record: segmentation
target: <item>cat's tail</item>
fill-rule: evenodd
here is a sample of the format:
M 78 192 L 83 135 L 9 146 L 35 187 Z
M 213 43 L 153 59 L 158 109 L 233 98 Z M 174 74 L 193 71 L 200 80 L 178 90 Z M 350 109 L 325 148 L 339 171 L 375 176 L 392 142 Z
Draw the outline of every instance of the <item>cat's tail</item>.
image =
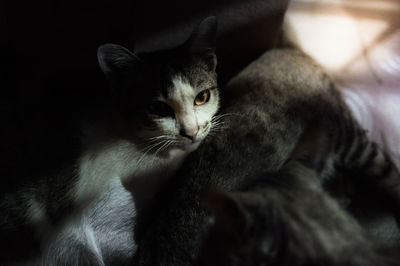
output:
M 357 123 L 353 117 L 346 120 L 343 120 L 338 126 L 338 134 L 336 142 L 336 152 L 338 156 L 338 162 L 346 169 L 350 170 L 356 178 L 363 182 L 366 181 L 372 185 L 381 189 L 383 193 L 395 199 L 396 205 L 400 206 L 400 176 L 399 171 L 385 150 L 369 138 L 366 131 Z

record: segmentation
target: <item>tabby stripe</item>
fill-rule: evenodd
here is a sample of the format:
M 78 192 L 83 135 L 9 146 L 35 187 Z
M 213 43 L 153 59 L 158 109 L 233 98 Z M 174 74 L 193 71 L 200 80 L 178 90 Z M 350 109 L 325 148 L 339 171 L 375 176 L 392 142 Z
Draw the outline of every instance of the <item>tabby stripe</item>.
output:
M 389 175 L 392 171 L 393 169 L 393 165 L 387 156 L 385 154 L 385 164 L 386 164 L 382 170 L 381 171 L 381 177 L 384 178 L 389 177 Z
M 365 148 L 363 145 L 364 143 L 361 132 L 360 130 L 356 130 L 355 138 L 352 143 L 351 148 L 345 159 L 346 164 L 348 164 L 352 162 L 357 160 L 360 155 L 361 155 Z
M 360 141 L 356 151 L 355 151 L 349 159 L 349 162 L 362 162 L 362 157 L 363 153 L 367 151 L 369 149 L 369 145 L 368 143 L 364 141 Z
M 343 142 L 342 143 L 343 132 L 344 130 L 339 121 L 339 120 L 334 121 L 336 122 L 337 133 L 335 146 L 334 150 L 336 154 L 339 154 L 339 151 L 341 147 Z
M 344 148 L 342 152 L 341 151 L 341 155 L 343 158 L 349 153 L 351 146 L 352 141 L 353 143 L 354 137 L 354 128 L 353 126 L 346 123 L 347 124 L 345 128 L 346 129 L 347 129 L 344 136 Z M 349 122 L 351 121 L 347 121 L 345 122 Z
M 365 169 L 371 164 L 378 154 L 378 152 L 377 145 L 375 143 L 371 143 L 371 145 L 370 145 L 372 150 L 368 152 L 370 153 L 369 154 L 364 162 L 362 159 L 359 163 L 360 163 L 360 167 L 361 169 Z

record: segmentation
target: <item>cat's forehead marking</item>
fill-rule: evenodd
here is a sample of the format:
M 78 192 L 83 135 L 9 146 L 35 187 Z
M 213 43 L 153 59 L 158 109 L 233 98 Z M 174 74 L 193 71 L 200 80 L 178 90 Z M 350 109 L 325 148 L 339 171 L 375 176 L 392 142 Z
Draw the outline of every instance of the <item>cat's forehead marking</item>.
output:
M 168 99 L 167 102 L 170 107 L 176 112 L 174 113 L 181 113 L 182 110 L 180 109 L 182 109 L 180 104 L 178 103 L 179 102 L 173 99 Z
M 171 81 L 172 85 L 169 91 L 168 95 L 167 102 L 172 108 L 176 114 L 187 114 L 193 111 L 193 102 L 195 94 L 194 88 L 190 83 L 185 77 L 181 75 L 175 75 Z
M 184 101 L 188 99 L 189 98 L 193 97 L 194 92 L 194 88 L 193 87 L 187 79 L 180 75 L 179 75 L 172 77 L 172 86 L 169 93 L 169 98 L 174 101 Z

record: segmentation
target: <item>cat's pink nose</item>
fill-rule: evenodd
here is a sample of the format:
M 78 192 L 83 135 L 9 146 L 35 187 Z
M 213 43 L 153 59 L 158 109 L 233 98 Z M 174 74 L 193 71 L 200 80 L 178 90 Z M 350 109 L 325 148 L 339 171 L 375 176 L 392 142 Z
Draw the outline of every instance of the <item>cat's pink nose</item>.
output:
M 196 126 L 197 127 L 185 128 L 181 129 L 180 131 L 180 135 L 188 138 L 193 141 L 197 135 L 198 133 L 198 127 Z

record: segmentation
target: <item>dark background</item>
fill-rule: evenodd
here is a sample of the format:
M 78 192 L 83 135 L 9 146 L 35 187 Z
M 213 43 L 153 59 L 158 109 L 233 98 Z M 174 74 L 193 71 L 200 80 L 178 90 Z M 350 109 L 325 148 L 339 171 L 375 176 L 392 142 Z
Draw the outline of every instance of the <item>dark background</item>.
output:
M 209 15 L 217 15 L 219 26 L 217 54 L 219 58 L 218 70 L 221 86 L 235 73 L 264 51 L 273 45 L 278 35 L 283 16 L 288 0 L 216 0 L 126 1 L 84 1 L 54 1 L 50 0 L 22 1 L 9 0 L 0 2 L 1 83 L 0 111 L 2 124 L 0 158 L 1 163 L 0 172 L 3 186 L 18 183 L 25 178 L 31 179 L 44 174 L 53 174 L 74 161 L 79 154 L 79 138 L 77 121 L 83 112 L 108 95 L 108 85 L 97 64 L 96 52 L 99 45 L 105 43 L 117 43 L 139 52 L 171 47 L 184 41 L 198 22 Z

